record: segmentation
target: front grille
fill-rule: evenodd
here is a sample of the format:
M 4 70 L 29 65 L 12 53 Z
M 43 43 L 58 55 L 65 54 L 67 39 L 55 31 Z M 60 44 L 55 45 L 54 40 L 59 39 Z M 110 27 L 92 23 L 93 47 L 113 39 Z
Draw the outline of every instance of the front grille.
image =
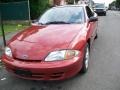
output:
M 60 72 L 58 73 L 54 73 L 49 77 L 54 78 L 59 78 L 63 76 L 64 74 L 64 72 Z
M 14 58 L 16 60 L 26 62 L 41 62 L 43 60 L 32 60 L 26 59 L 28 60 L 24 59 Z
M 43 79 L 47 77 L 48 78 L 55 79 L 63 77 L 64 73 L 62 72 L 60 72 L 58 73 L 47 74 L 43 73 L 32 73 L 31 78 L 38 78 Z
M 59 79 L 63 77 L 65 74 L 65 72 L 61 72 L 49 73 L 50 72 L 47 73 L 42 72 L 44 73 L 41 72 L 36 72 L 38 73 L 32 72 L 29 70 L 24 69 L 26 70 L 23 69 L 17 69 L 15 66 L 14 68 L 6 67 L 8 71 L 12 72 L 19 76 L 29 78 L 34 78 L 43 80 L 47 78 L 53 80 Z
M 41 79 L 48 78 L 53 79 L 62 78 L 64 76 L 64 72 L 53 73 L 49 74 L 45 73 L 33 73 L 29 71 L 19 70 L 13 70 L 14 73 L 20 76 L 28 78 L 36 78 Z
M 100 12 L 104 10 L 102 9 L 97 9 L 96 11 Z

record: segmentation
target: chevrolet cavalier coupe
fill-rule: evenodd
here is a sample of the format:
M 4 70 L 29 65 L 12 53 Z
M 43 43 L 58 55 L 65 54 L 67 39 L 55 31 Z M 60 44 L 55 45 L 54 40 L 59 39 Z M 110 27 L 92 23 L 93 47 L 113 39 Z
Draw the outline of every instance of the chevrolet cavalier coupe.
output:
M 90 9 L 87 5 L 68 5 L 64 6 L 60 6 L 54 7 L 48 10 L 35 22 L 28 28 L 24 30 L 16 35 L 10 40 L 8 42 L 3 55 L 2 56 L 2 61 L 9 72 L 14 75 L 24 79 L 37 80 L 62 80 L 67 79 L 74 76 L 78 73 L 80 72 L 85 73 L 88 69 L 89 66 L 90 50 L 92 46 L 93 41 L 97 38 L 97 31 L 98 19 L 97 14 Z

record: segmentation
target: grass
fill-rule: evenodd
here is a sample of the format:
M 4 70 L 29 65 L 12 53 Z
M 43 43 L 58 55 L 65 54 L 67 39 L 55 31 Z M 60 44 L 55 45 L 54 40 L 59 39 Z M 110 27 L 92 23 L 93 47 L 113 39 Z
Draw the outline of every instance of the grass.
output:
M 15 24 L 5 24 L 4 27 L 5 34 L 16 32 L 24 29 L 29 26 L 27 25 Z M 0 36 L 2 36 L 2 31 L 0 26 Z

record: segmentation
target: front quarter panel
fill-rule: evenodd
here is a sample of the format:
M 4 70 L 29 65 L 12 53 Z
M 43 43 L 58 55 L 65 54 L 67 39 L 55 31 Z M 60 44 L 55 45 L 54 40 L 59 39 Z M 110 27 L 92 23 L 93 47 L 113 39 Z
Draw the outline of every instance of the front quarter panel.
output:
M 82 30 L 80 30 L 80 31 L 72 41 L 69 46 L 69 49 L 80 50 L 84 47 L 87 41 L 87 31 L 86 24 L 84 24 Z
M 88 32 L 87 38 L 90 39 L 90 46 L 92 44 L 94 40 L 97 33 L 98 21 L 91 22 L 90 23 L 88 18 L 87 27 L 87 34 Z M 95 13 L 94 17 L 98 17 L 96 13 Z

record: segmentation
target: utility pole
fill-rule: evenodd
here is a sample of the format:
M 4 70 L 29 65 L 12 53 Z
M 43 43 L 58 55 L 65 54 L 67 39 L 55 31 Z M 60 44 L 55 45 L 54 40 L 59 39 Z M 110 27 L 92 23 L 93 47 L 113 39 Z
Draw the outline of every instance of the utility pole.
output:
M 76 1 L 74 0 L 74 6 L 76 3 Z
M 0 10 L 0 19 L 1 29 L 3 38 L 4 48 L 6 46 L 6 42 L 4 29 L 2 16 L 2 12 Z
M 28 8 L 29 20 L 29 26 L 31 23 L 31 19 L 30 8 L 30 1 L 28 0 Z

